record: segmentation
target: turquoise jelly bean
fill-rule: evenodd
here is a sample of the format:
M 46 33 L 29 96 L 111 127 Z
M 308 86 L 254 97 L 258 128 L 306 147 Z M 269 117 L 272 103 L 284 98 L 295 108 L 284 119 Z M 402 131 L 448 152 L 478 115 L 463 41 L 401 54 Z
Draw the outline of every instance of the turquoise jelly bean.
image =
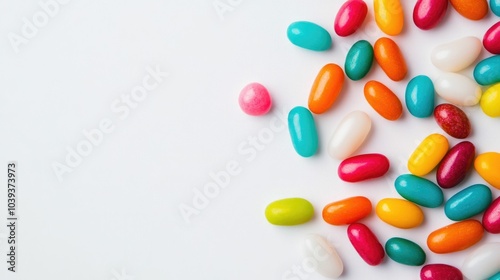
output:
M 496 15 L 500 17 L 500 0 L 490 0 L 490 7 L 493 13 Z
M 485 185 L 481 184 L 476 184 L 462 190 L 454 195 L 446 202 L 445 207 L 445 213 L 448 218 L 455 221 L 459 221 L 467 219 L 478 214 L 482 212 L 491 204 L 492 198 L 492 193 L 489 187 Z
M 477 83 L 481 85 L 489 85 L 494 84 L 500 82 L 500 55 L 496 55 L 485 59 L 479 62 L 474 69 L 474 77 Z
M 422 248 L 417 244 L 409 240 L 402 238 L 397 237 L 393 237 L 388 240 L 385 245 L 385 250 L 388 256 L 393 260 L 399 263 L 408 265 L 413 266 L 419 266 L 425 263 L 426 255 Z
M 305 21 L 298 21 L 290 24 L 287 30 L 287 34 L 288 38 L 294 45 L 307 49 L 315 51 L 324 51 L 330 49 L 332 44 L 332 40 L 330 35 L 327 30 L 320 26 L 314 23 Z
M 359 40 L 351 47 L 347 54 L 345 64 L 344 66 L 346 75 L 352 80 L 359 80 L 366 76 L 371 68 L 373 63 L 374 53 L 373 48 L 369 42 L 365 40 Z
M 313 116 L 311 112 L 306 108 L 301 106 L 297 106 L 290 111 L 288 117 L 288 123 L 289 131 L 293 145 L 295 149 L 298 154 L 304 157 L 309 157 L 315 154 L 317 150 L 318 146 L 318 137 L 316 128 Z
M 500 272 L 499 272 L 494 275 L 488 278 L 488 280 L 500 280 Z
M 398 193 L 404 198 L 410 201 L 425 207 L 433 208 L 438 207 L 443 203 L 444 199 L 443 190 L 442 192 L 441 188 L 431 181 L 421 177 L 416 176 L 412 174 L 403 174 L 398 177 L 395 181 L 395 187 Z
M 423 118 L 431 116 L 433 113 L 435 102 L 435 92 L 433 83 L 431 79 L 427 76 L 423 75 L 419 75 L 411 79 L 406 88 L 405 96 L 406 106 L 412 115 L 418 118 Z

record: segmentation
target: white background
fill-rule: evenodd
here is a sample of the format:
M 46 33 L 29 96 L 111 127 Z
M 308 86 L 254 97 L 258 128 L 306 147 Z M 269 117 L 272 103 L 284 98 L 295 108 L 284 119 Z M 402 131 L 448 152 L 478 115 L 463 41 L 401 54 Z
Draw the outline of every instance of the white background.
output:
M 403 82 L 390 81 L 376 63 L 366 78 L 357 82 L 346 80 L 341 96 L 330 111 L 315 117 L 321 144 L 318 155 L 303 159 L 294 152 L 283 120 L 291 108 L 298 105 L 306 106 L 310 88 L 317 73 L 324 64 L 333 62 L 343 66 L 347 50 L 356 40 L 365 39 L 372 43 L 383 35 L 374 23 L 371 0 L 367 19 L 359 32 L 349 38 L 339 38 L 333 31 L 334 18 L 343 1 L 233 1 L 232 9 L 218 14 L 211 0 L 69 1 L 16 52 L 8 38 L 12 32 L 22 37 L 23 17 L 33 23 L 33 16 L 42 11 L 37 0 L 14 1 L 0 0 L 0 130 L 0 160 L 3 164 L 0 180 L 4 186 L 0 194 L 0 259 L 6 259 L 6 164 L 10 159 L 18 161 L 18 273 L 13 277 L 2 260 L 0 279 L 92 279 L 96 280 L 197 279 L 282 279 L 295 266 L 301 266 L 300 242 L 308 232 L 324 235 L 340 254 L 346 268 L 341 279 L 418 279 L 420 267 L 407 267 L 387 259 L 380 265 L 372 268 L 363 262 L 347 239 L 346 228 L 328 225 L 321 219 L 321 210 L 327 204 L 353 195 L 365 195 L 375 204 L 383 197 L 399 197 L 393 186 L 394 178 L 406 171 L 407 158 L 423 138 L 434 132 L 443 133 L 432 118 L 416 120 L 406 109 L 400 121 L 390 122 L 381 117 L 365 102 L 362 89 L 367 80 L 376 79 L 386 84 L 404 101 L 404 90 L 410 78 L 425 73 L 435 80 L 440 72 L 430 64 L 430 51 L 434 46 L 468 35 L 480 37 L 498 18 L 491 14 L 482 21 L 474 22 L 461 17 L 450 6 L 447 15 L 437 28 L 424 32 L 414 26 L 411 16 L 415 1 L 404 1 L 405 29 L 395 40 L 400 46 L 409 66 L 409 74 Z M 341 182 L 337 175 L 338 162 L 326 154 L 327 140 L 344 115 L 353 110 L 365 110 L 373 119 L 373 128 L 367 141 L 357 153 L 384 153 L 391 160 L 391 170 L 384 178 L 356 184 Z M 427 263 L 447 263 L 460 267 L 468 251 L 436 256 L 424 244 L 430 232 L 451 222 L 441 208 L 425 210 L 425 223 L 416 229 L 401 230 L 383 223 L 373 213 L 361 222 L 370 226 L 382 243 L 394 236 L 408 238 L 421 245 L 427 254 Z M 293 227 L 275 227 L 266 222 L 263 211 L 268 203 L 285 197 L 304 197 L 315 206 L 315 218 L 306 224 Z M 332 33 L 333 49 L 321 53 L 308 51 L 292 45 L 286 38 L 287 25 L 298 20 L 314 21 Z M 213 181 L 209 173 L 223 171 L 228 163 L 238 163 L 240 172 L 197 214 L 184 219 L 178 208 L 183 204 L 192 206 L 196 191 Z M 464 108 L 474 127 L 469 139 L 476 145 L 477 152 L 499 151 L 500 122 L 483 114 L 479 107 Z M 60 182 L 53 169 L 54 162 L 64 164 L 69 149 L 74 149 L 86 139 L 82 131 L 95 129 L 107 118 L 114 127 Z M 260 82 L 268 88 L 274 101 L 273 112 L 261 117 L 248 117 L 238 107 L 237 98 L 240 90 L 249 82 Z M 149 66 L 171 74 L 125 117 L 110 107 L 141 84 Z M 460 186 L 444 192 L 447 198 L 470 184 L 484 182 L 474 171 Z M 260 135 L 265 141 L 258 140 L 259 150 L 251 147 L 250 140 Z M 500 241 L 500 236 L 486 234 L 482 242 Z M 309 273 L 303 279 L 324 279 L 317 274 Z M 271 121 L 280 128 L 268 135 Z M 253 149 L 253 156 L 240 149 Z M 451 145 L 460 142 L 448 136 Z M 462 72 L 471 77 L 471 68 Z M 435 171 L 426 178 L 435 180 Z M 481 58 L 490 56 L 483 50 Z M 494 198 L 500 194 L 493 188 Z

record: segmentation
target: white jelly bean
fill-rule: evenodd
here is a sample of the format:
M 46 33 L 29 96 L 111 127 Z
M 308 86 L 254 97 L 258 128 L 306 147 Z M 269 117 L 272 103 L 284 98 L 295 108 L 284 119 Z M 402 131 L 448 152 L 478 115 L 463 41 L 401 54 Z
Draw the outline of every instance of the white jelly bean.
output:
M 367 114 L 361 111 L 353 111 L 344 117 L 334 132 L 328 145 L 328 151 L 331 157 L 342 160 L 352 155 L 362 144 L 369 133 L 371 126 L 371 119 Z
M 434 65 L 441 70 L 455 72 L 463 70 L 472 64 L 478 57 L 482 49 L 482 43 L 480 39 L 472 36 L 468 36 L 451 42 L 440 45 L 434 48 L 431 54 L 431 60 Z
M 461 270 L 464 276 L 472 280 L 486 279 L 492 276 L 496 273 L 500 271 L 500 243 L 485 243 L 470 253 L 465 259 Z
M 454 73 L 444 73 L 434 82 L 435 90 L 438 95 L 447 101 L 455 105 L 460 106 L 471 106 L 476 105 L 479 101 L 481 97 L 482 91 L 480 86 L 473 80 L 466 76 L 460 74 Z
M 343 271 L 343 262 L 334 248 L 328 244 L 328 242 L 322 236 L 315 234 L 308 234 L 303 243 L 303 252 L 304 260 L 303 267 L 307 272 L 311 272 L 315 271 L 325 277 L 334 279 L 339 277 Z

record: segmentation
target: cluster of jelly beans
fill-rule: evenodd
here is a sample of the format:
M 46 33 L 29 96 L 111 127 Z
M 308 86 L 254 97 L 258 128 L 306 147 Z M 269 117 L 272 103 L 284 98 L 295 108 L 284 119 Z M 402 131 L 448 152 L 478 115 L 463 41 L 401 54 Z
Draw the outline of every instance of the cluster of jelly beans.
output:
M 461 251 L 474 245 L 482 239 L 484 230 L 491 233 L 500 233 L 500 197 L 493 200 L 491 189 L 483 184 L 475 184 L 458 192 L 445 202 L 442 190 L 454 187 L 461 183 L 473 166 L 479 175 L 493 187 L 500 189 L 500 153 L 490 152 L 476 156 L 474 143 L 463 141 L 450 148 L 448 140 L 443 134 L 435 133 L 426 137 L 415 150 L 408 160 L 409 174 L 402 174 L 395 181 L 395 188 L 402 198 L 386 198 L 379 201 L 375 208 L 376 215 L 384 222 L 397 228 L 408 229 L 419 226 L 425 218 L 420 207 L 435 208 L 445 203 L 444 213 L 453 223 L 431 232 L 427 239 L 427 246 L 432 252 L 440 254 Z M 487 30 L 482 40 L 469 36 L 436 47 L 431 54 L 431 62 L 444 73 L 433 82 L 428 76 L 420 75 L 411 79 L 406 87 L 405 102 L 407 109 L 415 118 L 426 118 L 432 116 L 445 133 L 454 138 L 465 139 L 470 135 L 471 127 L 468 117 L 458 106 L 473 106 L 479 103 L 484 113 L 491 117 L 500 117 L 500 21 Z M 313 114 L 321 114 L 329 110 L 341 92 L 346 74 L 351 81 L 360 80 L 368 74 L 375 60 L 389 78 L 394 81 L 402 81 L 407 75 L 407 65 L 397 43 L 390 38 L 381 37 L 372 45 L 364 40 L 356 41 L 347 54 L 344 69 L 336 64 L 330 63 L 321 68 L 312 86 L 307 107 L 298 106 L 289 111 L 288 124 L 293 147 L 300 156 L 310 157 L 318 151 L 318 137 Z M 355 196 L 327 204 L 321 213 L 324 221 L 332 225 L 347 225 L 348 238 L 362 259 L 369 265 L 379 265 L 386 255 L 395 262 L 415 266 L 422 266 L 427 258 L 424 250 L 416 243 L 400 237 L 389 238 L 383 246 L 371 230 L 359 221 L 372 213 L 372 203 L 365 196 Z M 375 153 L 352 156 L 364 142 L 372 126 L 370 117 L 362 111 L 353 111 L 345 116 L 333 133 L 328 145 L 328 154 L 341 162 L 337 168 L 340 179 L 347 182 L 357 182 L 384 176 L 391 166 L 385 155 Z M 500 243 L 490 243 L 479 247 L 468 256 L 461 270 L 446 264 L 427 264 L 421 268 L 420 279 L 462 279 L 464 275 L 471 279 L 500 279 Z M 314 209 L 310 202 L 301 198 L 286 198 L 269 203 L 265 211 L 266 219 L 273 225 L 295 225 L 305 223 L 313 217 Z M 398 120 L 403 112 L 403 104 L 390 88 L 374 79 L 364 85 L 364 96 L 372 108 L 382 117 L 391 121 Z M 315 51 L 330 50 L 332 40 L 328 31 L 313 22 L 299 21 L 288 25 L 288 38 L 296 46 Z M 309 235 L 305 240 L 305 255 L 312 255 L 317 248 L 323 248 L 325 257 L 318 261 L 317 272 L 327 277 L 336 278 L 343 273 L 343 262 L 334 249 L 320 235 Z M 334 29 L 337 35 L 344 37 L 353 34 L 363 23 L 368 11 L 366 3 L 361 0 L 348 0 L 342 5 L 335 18 Z M 374 0 L 375 22 L 386 35 L 397 36 L 403 29 L 403 10 L 399 0 Z M 414 6 L 413 20 L 418 29 L 427 30 L 437 26 L 448 9 L 448 0 L 418 0 Z M 256 116 L 266 114 L 272 106 L 271 97 L 265 87 L 256 82 L 245 87 L 240 94 L 239 103 L 245 113 Z M 487 0 L 450 0 L 452 6 L 460 14 L 469 20 L 481 20 L 489 11 Z M 479 62 L 474 69 L 474 80 L 457 72 L 469 67 L 478 57 L 483 47 L 494 55 Z M 494 14 L 500 17 L 500 0 L 490 0 L 490 7 Z M 436 183 L 423 177 L 437 168 Z M 435 92 L 448 103 L 435 106 Z M 484 212 L 482 222 L 470 218 Z M 480 86 L 491 86 L 483 93 Z

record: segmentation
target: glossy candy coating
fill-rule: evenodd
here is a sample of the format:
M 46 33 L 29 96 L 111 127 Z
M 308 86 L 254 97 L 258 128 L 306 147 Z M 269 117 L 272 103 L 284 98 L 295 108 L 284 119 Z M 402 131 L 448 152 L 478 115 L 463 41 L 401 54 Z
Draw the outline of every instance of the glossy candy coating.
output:
M 492 186 L 500 190 L 500 153 L 492 152 L 486 152 L 488 153 L 483 153 L 477 156 L 474 162 L 475 169 L 480 176 L 487 182 Z
M 474 245 L 482 239 L 484 230 L 480 222 L 476 220 L 466 220 L 457 222 L 438 229 L 429 234 L 427 240 L 427 245 L 430 250 L 435 253 L 440 254 L 450 253 L 464 250 Z
M 497 197 L 488 207 L 485 211 L 482 218 L 482 223 L 485 230 L 491 233 L 495 234 L 500 233 L 500 197 Z
M 500 55 L 495 55 L 482 60 L 475 66 L 474 71 L 474 78 L 478 84 L 485 86 L 494 84 L 500 82 Z
M 424 176 L 431 172 L 439 163 L 448 151 L 449 145 L 448 140 L 441 134 L 436 133 L 428 136 L 420 143 L 410 157 L 408 161 L 408 168 L 411 173 L 417 176 Z
M 448 0 L 417 0 L 413 12 L 413 21 L 417 27 L 423 30 L 427 30 L 431 29 L 437 25 L 443 18 L 446 13 L 448 6 Z
M 470 36 L 466 36 L 434 47 L 431 53 L 431 61 L 438 69 L 448 72 L 458 72 L 470 66 L 477 59 L 481 52 L 482 48 L 482 42 L 476 37 Z
M 435 101 L 435 92 L 433 83 L 431 79 L 427 76 L 423 75 L 419 75 L 411 79 L 408 84 L 406 88 L 405 95 L 405 100 L 406 106 L 409 112 L 414 116 L 418 118 L 425 118 L 431 116 L 433 113 Z
M 341 67 L 336 64 L 330 63 L 323 66 L 316 77 L 310 92 L 308 103 L 309 110 L 313 113 L 317 114 L 321 114 L 327 111 L 334 104 L 340 93 L 342 89 L 344 81 L 344 73 Z
M 346 115 L 341 121 L 333 133 L 328 145 L 328 153 L 333 158 L 342 160 L 350 156 L 362 145 L 369 133 L 371 128 L 371 119 L 367 114 L 361 111 L 353 111 Z
M 368 10 L 367 6 L 365 2 L 361 0 L 348 0 L 342 5 L 337 14 L 335 18 L 334 27 L 336 34 L 342 37 L 348 36 L 354 33 L 362 24 L 365 19 Z
M 450 149 L 445 156 L 441 161 L 438 167 L 436 174 L 436 179 L 439 186 L 443 188 L 451 188 L 457 185 L 462 182 L 465 177 L 472 166 L 475 156 L 475 147 L 470 141 L 464 141 L 457 144 Z
M 239 97 L 239 104 L 241 109 L 248 115 L 257 116 L 266 114 L 271 108 L 272 104 L 272 100 L 267 89 L 262 85 L 258 83 L 250 83 L 241 90 Z
M 430 264 L 422 267 L 420 273 L 420 279 L 423 280 L 462 280 L 463 276 L 460 270 L 453 266 L 445 264 Z
M 338 174 L 340 178 L 344 181 L 349 182 L 357 182 L 369 179 L 377 178 L 382 176 L 388 172 L 390 165 L 389 160 L 384 155 L 380 154 L 363 154 L 361 155 L 357 155 L 346 159 L 341 162 L 338 168 Z
M 466 18 L 472 20 L 479 20 L 485 17 L 489 10 L 487 0 L 450 0 L 451 4 L 456 11 L 461 15 Z
M 299 106 L 297 106 L 290 111 L 288 117 L 288 126 L 293 146 L 296 151 L 300 156 L 305 157 L 309 157 L 315 154 L 318 148 L 318 137 L 315 123 L 314 118 L 310 111 L 306 108 Z
M 490 0 L 489 5 L 490 3 L 490 7 L 492 11 L 495 15 L 500 17 L 500 0 Z
M 314 208 L 310 202 L 302 198 L 287 198 L 278 200 L 271 203 L 266 207 L 265 214 L 266 218 L 271 224 L 276 225 L 288 226 L 301 224 L 309 221 L 313 217 L 314 213 Z
M 375 19 L 376 23 L 381 30 L 388 35 L 395 36 L 401 33 L 403 29 L 404 25 L 404 14 L 403 9 L 401 5 L 400 0 L 374 0 L 374 9 Z
M 500 21 L 499 21 L 489 28 L 486 32 L 483 38 L 483 45 L 487 51 L 488 51 L 493 54 L 500 54 Z
M 330 35 L 327 30 L 320 26 L 314 23 L 306 21 L 299 21 L 291 23 L 288 27 L 287 32 L 287 36 L 291 43 L 299 47 L 314 51 L 324 51 L 330 49 L 332 44 L 332 40 Z
M 385 37 L 377 39 L 374 45 L 374 55 L 377 62 L 389 78 L 394 81 L 399 81 L 403 80 L 406 76 L 408 71 L 406 62 L 404 57 L 399 47 L 392 39 Z
M 479 103 L 481 97 L 482 91 L 481 87 L 473 80 L 468 77 L 461 74 L 455 73 L 443 73 L 435 80 L 434 84 L 437 94 L 447 101 L 457 106 L 473 106 Z
M 400 100 L 388 87 L 381 83 L 377 81 L 371 80 L 366 83 L 364 87 L 364 95 L 366 99 L 373 109 L 380 115 L 385 119 L 393 121 L 399 119 L 402 114 L 403 108 Z
M 347 231 L 348 238 L 355 249 L 360 256 L 366 263 L 370 265 L 375 266 L 381 263 L 385 256 L 385 252 L 383 247 L 377 238 L 374 234 L 366 225 L 359 223 L 353 223 L 348 226 Z
M 407 265 L 414 266 L 419 266 L 425 263 L 426 255 L 422 248 L 417 244 L 410 240 L 398 237 L 393 237 L 388 240 L 385 245 L 385 250 L 387 254 L 390 258 L 396 262 Z
M 404 198 L 412 202 L 421 206 L 430 208 L 434 208 L 438 207 L 443 204 L 444 198 L 443 192 L 436 184 L 431 181 L 424 178 L 420 177 L 410 174 L 402 174 L 396 178 L 395 183 L 395 187 L 397 192 Z
M 480 105 L 483 112 L 487 115 L 491 117 L 499 117 L 500 115 L 500 83 L 496 83 L 498 84 L 493 85 L 486 90 L 483 94 L 480 101 Z
M 411 202 L 404 199 L 394 198 L 386 198 L 379 201 L 376 206 L 376 214 L 380 219 L 388 224 L 398 228 L 406 229 L 413 228 L 418 226 L 422 223 L 424 219 L 424 215 L 422 211 L 418 206 Z
M 315 271 L 321 275 L 328 278 L 335 279 L 339 277 L 343 272 L 343 264 L 342 260 L 333 246 L 331 246 L 325 238 L 319 235 L 315 234 L 308 234 L 304 239 L 302 246 L 302 254 L 305 259 L 310 259 L 315 261 Z
M 365 197 L 361 196 L 354 196 L 339 201 L 333 202 L 325 206 L 322 212 L 322 214 L 324 221 L 332 225 L 344 225 L 353 223 L 358 221 L 362 219 L 370 214 L 372 210 L 372 205 L 369 199 Z
M 489 277 L 487 280 L 500 280 L 500 270 L 498 273 L 494 274 L 494 275 Z
M 448 218 L 455 221 L 459 221 L 467 219 L 472 217 L 484 211 L 490 204 L 492 200 L 492 194 L 490 188 L 485 185 L 481 184 L 475 184 L 460 191 L 448 199 L 445 205 L 445 213 Z
M 450 104 L 441 104 L 436 106 L 434 110 L 434 117 L 438 125 L 449 135 L 455 138 L 462 139 L 468 137 L 471 131 L 471 125 L 469 120 L 467 116 L 461 109 L 454 105 Z
M 490 243 L 485 243 L 475 249 L 467 255 L 465 259 L 461 268 L 463 275 L 469 279 L 486 279 L 492 277 L 500 271 L 500 243 L 496 242 Z
M 346 59 L 344 67 L 346 74 L 350 79 L 355 81 L 363 78 L 367 75 L 370 70 L 372 66 L 374 57 L 374 53 L 373 48 L 369 42 L 365 40 L 359 40 L 350 48 L 346 56 Z

